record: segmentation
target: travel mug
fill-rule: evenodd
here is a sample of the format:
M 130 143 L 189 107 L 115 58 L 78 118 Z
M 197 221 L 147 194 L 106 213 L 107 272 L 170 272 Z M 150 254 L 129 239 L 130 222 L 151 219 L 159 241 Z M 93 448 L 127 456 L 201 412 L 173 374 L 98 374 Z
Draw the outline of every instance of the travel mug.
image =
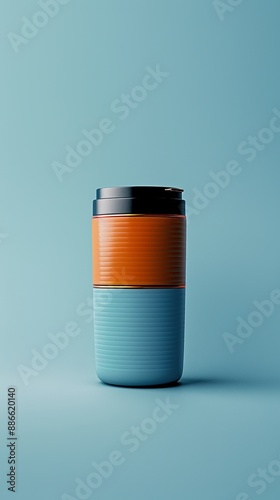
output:
M 131 187 L 99 188 L 93 203 L 92 235 L 93 247 L 94 332 L 96 372 L 100 380 L 109 384 L 125 386 L 146 386 L 163 385 L 175 382 L 181 378 L 183 367 L 185 301 L 186 229 L 185 203 L 182 197 L 182 189 L 166 187 L 136 186 Z

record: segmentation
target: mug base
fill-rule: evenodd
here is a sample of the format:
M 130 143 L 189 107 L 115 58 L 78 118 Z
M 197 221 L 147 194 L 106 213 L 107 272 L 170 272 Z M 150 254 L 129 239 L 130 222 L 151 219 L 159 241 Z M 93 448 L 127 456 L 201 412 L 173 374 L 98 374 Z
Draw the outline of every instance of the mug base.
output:
M 96 373 L 101 382 L 107 385 L 132 388 L 158 388 L 171 387 L 177 385 L 181 378 L 183 373 L 178 374 L 172 377 L 139 377 L 132 376 L 128 377 L 120 376 L 106 376 L 106 374 L 102 374 Z

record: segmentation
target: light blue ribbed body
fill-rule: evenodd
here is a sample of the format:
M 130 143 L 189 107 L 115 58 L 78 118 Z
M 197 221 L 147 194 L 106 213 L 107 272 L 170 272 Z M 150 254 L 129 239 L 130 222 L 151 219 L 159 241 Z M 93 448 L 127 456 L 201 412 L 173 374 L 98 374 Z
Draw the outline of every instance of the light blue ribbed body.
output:
M 111 384 L 130 386 L 147 386 L 171 383 L 179 380 L 182 374 L 183 366 L 185 288 L 107 288 L 94 288 L 94 328 L 96 367 L 98 377 L 104 382 Z

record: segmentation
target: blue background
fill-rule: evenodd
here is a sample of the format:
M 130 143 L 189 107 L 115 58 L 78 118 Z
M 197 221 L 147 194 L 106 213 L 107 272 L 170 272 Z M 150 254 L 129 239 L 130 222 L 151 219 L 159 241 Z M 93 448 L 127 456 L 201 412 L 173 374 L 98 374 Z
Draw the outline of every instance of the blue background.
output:
M 1 148 L 0 219 L 1 369 L 0 490 L 2 499 L 10 498 L 3 478 L 7 472 L 6 427 L 6 392 L 9 384 L 18 386 L 18 489 L 15 497 L 21 500 L 54 500 L 69 492 L 75 499 L 75 477 L 85 478 L 92 470 L 91 461 L 104 461 L 112 450 L 120 448 L 120 435 L 152 414 L 156 398 L 169 398 L 180 407 L 132 454 L 126 452 L 127 461 L 88 498 L 135 500 L 146 498 L 206 500 L 236 500 L 239 492 L 247 492 L 251 500 L 258 497 L 256 490 L 247 486 L 247 478 L 259 468 L 280 457 L 279 396 L 280 367 L 279 306 L 231 355 L 223 339 L 224 332 L 236 334 L 238 316 L 246 319 L 255 308 L 252 302 L 266 300 L 274 289 L 280 288 L 279 257 L 279 180 L 280 133 L 250 162 L 238 150 L 238 145 L 269 125 L 275 107 L 280 109 L 279 77 L 280 1 L 246 0 L 226 11 L 222 22 L 211 0 L 70 0 L 36 35 L 15 52 L 7 36 L 11 31 L 20 35 L 25 15 L 29 20 L 40 8 L 35 0 L 1 3 Z M 230 160 L 236 160 L 243 170 L 202 209 L 189 217 L 188 229 L 188 285 L 185 372 L 182 384 L 174 388 L 142 390 L 115 388 L 99 384 L 94 371 L 93 328 L 90 301 L 92 292 L 91 275 L 91 203 L 97 187 L 120 185 L 169 185 L 183 187 L 190 207 L 194 205 L 195 188 L 202 192 L 211 180 L 210 172 L 224 170 Z M 26 386 L 18 373 L 18 365 L 31 366 L 31 348 L 40 352 L 49 341 L 48 334 L 60 332 L 70 320 L 76 322 L 81 332 Z M 95 128 L 104 117 L 111 118 L 115 128 L 80 164 L 59 181 L 52 167 L 54 161 L 65 163 L 66 145 L 75 148 L 83 137 L 81 130 Z M 111 109 L 112 102 L 142 83 L 147 66 L 157 67 L 170 74 L 123 121 Z M 280 495 L 280 477 L 276 477 L 261 496 L 267 500 L 275 500 Z M 76 310 L 88 310 L 84 317 Z

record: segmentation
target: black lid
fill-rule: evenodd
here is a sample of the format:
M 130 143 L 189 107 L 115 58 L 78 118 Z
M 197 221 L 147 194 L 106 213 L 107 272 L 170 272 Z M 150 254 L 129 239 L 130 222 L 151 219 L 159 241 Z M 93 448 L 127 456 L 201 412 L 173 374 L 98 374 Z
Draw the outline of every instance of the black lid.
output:
M 183 189 L 170 187 L 148 186 L 133 186 L 131 187 L 121 187 L 99 188 L 96 192 L 96 199 L 93 203 L 93 215 L 126 214 L 158 214 L 185 215 L 185 202 L 182 198 Z

